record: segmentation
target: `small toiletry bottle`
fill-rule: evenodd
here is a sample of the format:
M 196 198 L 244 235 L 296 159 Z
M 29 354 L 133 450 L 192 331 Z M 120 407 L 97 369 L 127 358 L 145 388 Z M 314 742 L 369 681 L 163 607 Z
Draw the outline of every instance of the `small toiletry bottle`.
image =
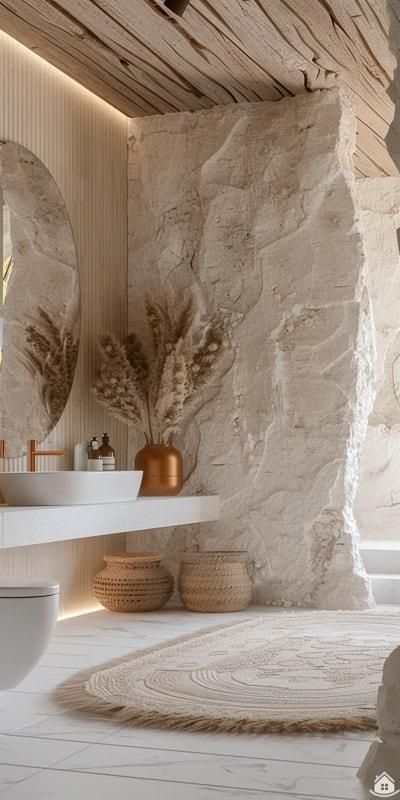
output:
M 87 471 L 88 449 L 88 441 L 75 444 L 74 449 L 74 471 Z
M 114 450 L 110 444 L 108 433 L 104 433 L 102 437 L 102 444 L 99 449 L 103 462 L 103 471 L 115 471 L 115 454 Z
M 100 453 L 97 437 L 93 437 L 91 441 L 88 449 L 87 464 L 87 470 L 90 471 L 97 471 L 95 472 L 103 471 L 103 462 L 102 457 Z

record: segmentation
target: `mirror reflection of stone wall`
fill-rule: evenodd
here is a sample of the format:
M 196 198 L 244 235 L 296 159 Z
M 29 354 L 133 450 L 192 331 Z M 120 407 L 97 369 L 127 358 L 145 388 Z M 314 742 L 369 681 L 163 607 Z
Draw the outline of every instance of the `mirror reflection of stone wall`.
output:
M 16 457 L 25 453 L 28 439 L 43 440 L 58 421 L 64 409 L 72 384 L 77 356 L 79 333 L 79 280 L 76 252 L 68 213 L 57 185 L 40 160 L 27 149 L 13 142 L 0 143 L 0 260 L 2 271 L 0 285 L 0 439 L 6 440 L 6 456 Z

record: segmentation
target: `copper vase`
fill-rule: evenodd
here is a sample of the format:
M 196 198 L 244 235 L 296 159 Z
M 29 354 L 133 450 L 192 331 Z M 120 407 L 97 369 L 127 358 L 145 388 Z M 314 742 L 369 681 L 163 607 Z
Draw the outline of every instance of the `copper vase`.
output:
M 143 477 L 139 495 L 146 496 L 171 496 L 179 494 L 183 485 L 183 470 L 181 453 L 171 445 L 161 444 L 149 444 L 140 450 L 135 457 L 135 469 L 143 471 Z

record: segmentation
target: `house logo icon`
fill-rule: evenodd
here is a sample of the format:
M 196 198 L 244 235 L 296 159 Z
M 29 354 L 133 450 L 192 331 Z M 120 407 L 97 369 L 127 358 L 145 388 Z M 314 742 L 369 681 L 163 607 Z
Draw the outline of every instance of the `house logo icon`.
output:
M 399 794 L 400 790 L 396 790 L 395 781 L 385 771 L 383 773 L 377 776 L 374 783 L 374 788 L 370 790 L 370 794 L 375 797 L 382 798 L 390 798 L 395 796 Z

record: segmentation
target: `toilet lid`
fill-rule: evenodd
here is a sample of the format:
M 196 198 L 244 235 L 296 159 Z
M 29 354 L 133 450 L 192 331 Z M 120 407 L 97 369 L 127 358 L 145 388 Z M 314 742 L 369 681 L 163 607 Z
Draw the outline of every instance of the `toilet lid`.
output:
M 4 598 L 17 597 L 21 598 L 26 597 L 40 597 L 59 594 L 59 584 L 50 579 L 25 578 L 11 577 L 4 577 L 0 576 L 0 598 Z

